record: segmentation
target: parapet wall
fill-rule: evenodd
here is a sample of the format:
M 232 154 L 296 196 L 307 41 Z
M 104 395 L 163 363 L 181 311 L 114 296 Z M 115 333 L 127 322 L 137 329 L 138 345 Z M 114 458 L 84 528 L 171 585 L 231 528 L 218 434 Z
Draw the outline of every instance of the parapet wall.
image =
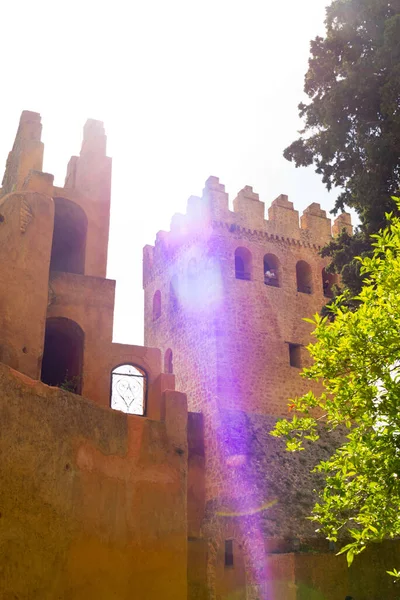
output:
M 0 489 L 1 523 L 0 552 L 2 559 L 0 574 L 0 598 L 39 600 L 61 598 L 109 600 L 127 598 L 178 600 L 187 600 L 187 520 L 186 497 L 187 459 L 187 411 L 185 395 L 165 390 L 163 417 L 158 421 L 99 407 L 83 398 L 62 390 L 44 385 L 0 364 L 0 421 L 2 425 L 0 444 Z
M 170 231 L 159 231 L 154 246 L 148 245 L 144 247 L 144 282 L 160 256 L 164 255 L 166 251 L 170 253 L 193 238 L 207 236 L 210 228 L 225 226 L 231 231 L 241 231 L 261 235 L 268 239 L 275 239 L 292 244 L 314 246 L 316 250 L 328 243 L 332 236 L 338 234 L 344 227 L 351 235 L 352 229 L 350 213 L 343 213 L 336 218 L 333 225 L 318 203 L 313 203 L 308 206 L 300 217 L 287 195 L 282 194 L 273 201 L 268 210 L 268 219 L 265 219 L 265 203 L 259 200 L 259 195 L 253 191 L 252 186 L 246 186 L 241 190 L 233 201 L 233 212 L 229 208 L 229 198 L 224 186 L 217 177 L 211 176 L 207 180 L 201 197 L 193 196 L 188 198 L 186 214 L 176 214 L 172 217 Z

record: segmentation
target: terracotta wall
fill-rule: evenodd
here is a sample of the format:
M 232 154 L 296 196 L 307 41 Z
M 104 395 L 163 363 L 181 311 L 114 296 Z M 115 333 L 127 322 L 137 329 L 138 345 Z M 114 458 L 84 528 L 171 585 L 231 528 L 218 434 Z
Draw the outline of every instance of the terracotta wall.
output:
M 58 598 L 65 600 L 156 599 L 187 600 L 187 540 L 186 487 L 187 465 L 187 412 L 185 395 L 167 391 L 161 396 L 162 420 L 158 421 L 101 408 L 81 397 L 36 382 L 0 364 L 0 519 L 0 589 L 3 600 L 54 600 Z
M 346 595 L 352 596 L 355 600 L 397 600 L 399 596 L 398 586 L 386 572 L 399 564 L 400 556 L 400 545 L 398 541 L 390 541 L 370 546 L 362 555 L 356 557 L 351 567 L 347 567 L 345 556 L 337 557 L 334 553 L 326 554 L 293 554 L 295 577 L 294 578 L 297 593 L 296 600 L 344 600 Z
M 52 199 L 45 194 L 27 191 L 9 194 L 0 200 L 0 256 L 2 267 L 0 271 L 0 361 L 5 363 L 34 378 L 38 378 L 40 374 L 48 296 L 48 287 L 49 267 L 53 228 L 54 210 Z

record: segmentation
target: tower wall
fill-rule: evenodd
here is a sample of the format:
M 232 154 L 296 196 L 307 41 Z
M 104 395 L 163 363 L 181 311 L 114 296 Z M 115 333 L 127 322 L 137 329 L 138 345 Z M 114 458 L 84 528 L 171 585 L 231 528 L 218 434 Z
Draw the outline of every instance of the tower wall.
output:
M 331 239 L 331 223 L 318 204 L 310 204 L 301 217 L 286 196 L 282 195 L 272 202 L 265 220 L 264 204 L 248 185 L 234 199 L 232 212 L 224 187 L 216 177 L 209 177 L 201 198 L 189 197 L 186 215 L 174 215 L 169 232 L 159 232 L 154 246 L 144 248 L 143 278 L 145 297 L 145 343 L 160 348 L 164 357 L 173 353 L 173 369 L 178 386 L 187 393 L 189 410 L 202 413 L 204 428 L 204 459 L 205 465 L 203 518 L 191 532 L 189 543 L 189 598 L 196 598 L 201 572 L 206 580 L 205 597 L 214 599 L 232 594 L 239 598 L 268 598 L 274 585 L 273 558 L 265 559 L 271 551 L 293 552 L 293 538 L 311 539 L 316 534 L 304 518 L 313 502 L 312 491 L 316 487 L 309 474 L 320 453 L 308 454 L 301 464 L 285 457 L 283 449 L 268 435 L 277 417 L 287 414 L 288 398 L 307 392 L 311 385 L 298 376 L 309 357 L 305 347 L 311 340 L 311 326 L 302 319 L 317 313 L 328 300 L 324 261 L 317 251 Z M 224 565 L 225 540 L 232 540 L 235 568 L 231 572 Z M 342 216 L 335 227 L 352 226 Z M 285 584 L 279 594 L 286 598 L 290 587 Z M 193 514 L 193 494 L 189 494 L 189 514 Z M 304 495 L 304 503 L 297 508 L 299 493 Z M 282 563 L 284 568 L 289 565 L 286 558 Z
M 228 429 L 240 413 L 278 417 L 287 413 L 288 398 L 307 392 L 310 384 L 299 377 L 300 368 L 307 363 L 306 345 L 311 341 L 310 326 L 301 319 L 317 313 L 326 301 L 322 271 L 327 262 L 318 255 L 319 248 L 331 239 L 331 223 L 316 203 L 306 209 L 301 219 L 284 194 L 271 203 L 268 221 L 264 217 L 264 205 L 251 187 L 246 186 L 233 201 L 234 212 L 229 210 L 228 196 L 217 178 L 211 177 L 207 181 L 201 198 L 189 197 L 186 215 L 174 215 L 169 232 L 159 232 L 154 247 L 148 246 L 144 249 L 143 279 L 145 294 L 145 344 L 160 347 L 163 356 L 171 349 L 177 385 L 187 393 L 189 410 L 203 413 L 205 438 L 205 499 L 209 512 L 200 530 L 212 540 L 219 526 L 218 508 L 256 505 L 266 493 L 253 473 L 239 475 L 249 459 L 250 437 L 237 442 Z M 264 551 L 263 526 L 253 526 L 254 545 L 248 552 L 261 556 L 247 558 L 250 563 L 263 561 Z M 308 265 L 307 280 L 298 276 L 299 260 Z M 208 554 L 212 580 L 215 575 L 212 545 Z M 267 263 L 275 273 L 274 279 L 266 278 Z M 239 416 L 238 429 L 248 430 L 248 425 Z M 237 264 L 235 257 L 239 252 L 244 262 Z M 153 304 L 157 294 L 161 300 L 156 302 L 156 312 Z M 293 350 L 297 362 L 293 367 Z
M 298 345 L 302 364 L 308 359 L 304 348 L 310 341 L 310 326 L 301 319 L 316 313 L 329 300 L 324 296 L 323 271 L 326 262 L 317 252 L 331 238 L 331 222 L 315 203 L 305 210 L 300 222 L 292 203 L 283 195 L 274 201 L 269 210 L 269 220 L 264 220 L 264 205 L 248 185 L 234 200 L 234 212 L 228 210 L 228 197 L 217 178 L 210 178 L 207 182 L 202 198 L 189 198 L 187 215 L 174 215 L 170 232 L 158 232 L 155 247 L 147 246 L 144 251 L 145 343 L 160 348 L 164 354 L 169 347 L 173 350 L 176 380 L 187 391 L 190 410 L 201 411 L 209 404 L 208 396 L 212 393 L 216 395 L 219 407 L 275 415 L 286 413 L 287 399 L 310 386 L 298 377 L 300 367 L 290 366 L 289 345 Z M 237 278 L 235 271 L 235 250 L 244 248 L 250 257 L 249 280 Z M 309 266 L 311 274 L 309 294 L 298 290 L 296 263 L 304 260 Z M 272 285 L 265 285 L 264 255 L 273 255 L 276 260 L 276 278 Z M 158 319 L 153 317 L 152 304 L 156 290 L 161 292 L 161 314 Z M 172 308 L 170 285 L 175 281 L 178 308 Z

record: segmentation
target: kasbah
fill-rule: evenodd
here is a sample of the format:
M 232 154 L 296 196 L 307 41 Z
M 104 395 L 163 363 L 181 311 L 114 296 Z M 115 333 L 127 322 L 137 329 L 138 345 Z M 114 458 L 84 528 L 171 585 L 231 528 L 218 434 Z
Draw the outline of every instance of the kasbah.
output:
M 329 297 L 336 277 L 327 273 L 318 250 L 343 228 L 352 233 L 350 216 L 344 212 L 332 223 L 315 202 L 300 216 L 284 194 L 270 204 L 266 220 L 264 204 L 249 185 L 239 192 L 230 211 L 227 192 L 217 177 L 208 177 L 201 197 L 189 197 L 186 214 L 173 215 L 169 232 L 161 231 L 143 251 L 143 279 L 145 314 L 145 347 L 112 343 L 115 282 L 106 278 L 110 210 L 111 160 L 107 155 L 104 125 L 95 119 L 86 121 L 80 155 L 70 158 L 64 187 L 55 187 L 52 174 L 44 173 L 41 115 L 24 110 L 7 162 L 0 197 L 0 600 L 291 600 L 396 599 L 396 591 L 384 570 L 393 566 L 399 547 L 395 541 L 368 549 L 348 570 L 345 560 L 307 518 L 315 500 L 313 466 L 328 455 L 338 441 L 332 434 L 301 454 L 286 454 L 283 442 L 269 436 L 277 417 L 287 414 L 288 398 L 307 392 L 311 384 L 298 376 L 307 361 L 311 326 L 302 319 L 319 311 Z

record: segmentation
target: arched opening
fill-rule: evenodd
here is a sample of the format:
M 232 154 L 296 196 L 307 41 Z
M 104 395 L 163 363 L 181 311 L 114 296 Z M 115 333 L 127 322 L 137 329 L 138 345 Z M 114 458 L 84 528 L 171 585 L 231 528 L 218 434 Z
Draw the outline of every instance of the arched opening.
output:
M 276 256 L 272 254 L 266 254 L 264 257 L 264 284 L 270 286 L 275 287 L 279 287 L 279 264 L 278 260 Z
M 173 276 L 170 282 L 169 299 L 171 312 L 173 312 L 177 311 L 179 305 L 178 294 L 178 280 L 177 276 Z
M 337 284 L 337 277 L 335 274 L 327 272 L 325 268 L 323 268 L 322 271 L 322 277 L 323 293 L 325 297 L 329 298 L 333 298 L 333 286 Z
M 296 263 L 296 269 L 297 291 L 303 293 L 308 294 L 312 294 L 312 274 L 310 265 L 306 261 L 301 260 Z
M 64 198 L 54 198 L 54 204 L 55 208 L 53 237 L 50 266 L 50 270 L 67 272 L 79 274 L 84 274 L 87 227 L 87 217 L 83 210 L 76 204 Z
M 250 251 L 246 248 L 240 247 L 235 250 L 235 277 L 238 279 L 247 280 L 251 280 L 251 275 L 252 259 Z
M 165 352 L 164 361 L 164 372 L 168 374 L 172 374 L 173 372 L 173 353 L 171 349 L 170 348 Z
M 83 350 L 84 344 L 84 333 L 78 324 L 70 319 L 60 317 L 47 319 L 46 324 L 44 350 L 42 362 L 41 381 L 49 385 L 59 387 L 78 394 L 81 394 L 82 382 Z
M 111 408 L 117 410 L 130 414 L 144 416 L 146 411 L 147 376 L 144 370 L 132 364 L 124 364 L 113 368 L 111 375 Z
M 154 294 L 153 299 L 153 321 L 156 321 L 161 315 L 161 293 L 158 289 Z

